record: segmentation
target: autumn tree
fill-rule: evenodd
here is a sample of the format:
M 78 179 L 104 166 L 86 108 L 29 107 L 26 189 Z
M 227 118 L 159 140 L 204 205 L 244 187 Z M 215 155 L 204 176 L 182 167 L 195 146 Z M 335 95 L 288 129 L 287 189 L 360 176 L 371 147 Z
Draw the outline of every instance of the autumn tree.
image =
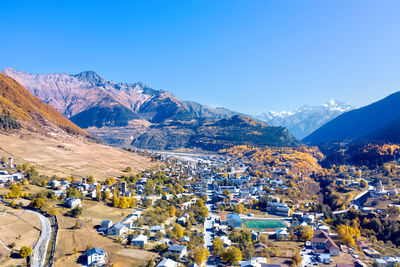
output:
M 170 217 L 174 217 L 176 212 L 176 210 L 175 206 L 172 205 L 168 207 L 167 210 L 168 213 Z
M 308 225 L 304 227 L 303 226 L 301 232 L 300 237 L 302 241 L 308 241 L 312 239 L 314 235 L 314 232 L 312 228 Z
M 336 230 L 341 241 L 345 244 L 352 247 L 355 245 L 355 238 L 361 237 L 360 236 L 360 232 L 357 226 L 353 224 L 353 227 L 346 225 L 342 225 L 339 225 Z
M 217 257 L 223 256 L 222 255 L 224 251 L 224 244 L 222 240 L 218 237 L 216 237 L 213 241 L 212 248 L 213 254 Z
M 22 195 L 22 191 L 20 186 L 19 185 L 14 183 L 14 184 L 11 185 L 10 190 L 7 195 L 7 198 L 18 198 Z
M 87 178 L 87 181 L 89 184 L 93 184 L 95 182 L 95 178 L 91 175 Z
M 101 187 L 99 183 L 96 187 L 96 199 L 97 201 L 101 201 L 102 198 Z
M 235 247 L 236 246 L 231 246 L 223 252 L 222 257 L 222 261 L 225 263 L 232 264 L 230 265 L 236 264 L 240 261 L 242 260 L 242 254 L 239 248 Z
M 182 226 L 178 224 L 175 224 L 173 228 L 173 233 L 179 238 L 183 237 L 183 235 L 184 231 Z
M 44 206 L 45 202 L 46 201 L 42 198 L 35 198 L 30 201 L 29 207 L 36 209 L 40 209 Z
M 20 257 L 25 258 L 27 258 L 32 252 L 32 248 L 27 246 L 22 246 L 19 252 Z
M 191 256 L 194 262 L 200 266 L 207 260 L 210 255 L 210 253 L 208 249 L 204 247 L 196 247 L 196 248 L 192 250 L 192 254 Z

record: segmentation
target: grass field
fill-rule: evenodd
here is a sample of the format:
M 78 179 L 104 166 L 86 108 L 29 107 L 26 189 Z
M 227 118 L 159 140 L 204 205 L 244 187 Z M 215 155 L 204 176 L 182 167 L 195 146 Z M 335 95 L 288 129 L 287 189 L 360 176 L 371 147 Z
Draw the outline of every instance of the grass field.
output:
M 283 222 L 277 220 L 263 221 L 253 221 L 247 220 L 243 222 L 246 227 L 249 228 L 256 228 L 261 230 L 264 229 L 278 229 L 287 227 L 282 223 Z
M 13 250 L 15 252 L 23 246 L 33 246 L 39 238 L 41 226 L 39 218 L 34 214 L 10 208 L 0 204 L 0 266 L 18 266 L 25 263 L 25 259 L 12 258 L 6 259 L 6 256 L 10 255 Z
M 148 260 L 155 258 L 157 254 L 147 251 L 130 248 L 126 248 L 113 240 L 107 237 L 98 234 L 95 227 L 100 224 L 102 220 L 111 220 L 115 223 L 123 219 L 135 209 L 129 209 L 123 210 L 107 206 L 107 205 L 93 201 L 84 200 L 83 203 L 83 214 L 77 219 L 61 215 L 67 209 L 60 209 L 58 217 L 60 227 L 57 242 L 55 260 L 56 266 L 77 266 L 76 262 L 78 258 L 86 249 L 89 245 L 104 249 L 109 255 L 111 263 L 115 266 L 142 266 L 146 264 Z M 77 221 L 80 223 L 80 229 L 73 229 Z M 80 253 L 76 254 L 73 253 L 74 248 L 77 248 Z
M 15 134 L 0 134 L 0 156 L 13 157 L 16 163 L 29 162 L 36 166 L 40 173 L 49 176 L 56 175 L 62 177 L 74 175 L 77 176 L 84 176 L 93 175 L 98 178 L 116 177 L 122 175 L 124 169 L 129 165 L 132 169 L 133 173 L 145 170 L 154 165 L 148 158 L 116 148 L 82 139 L 74 138 L 68 138 L 61 136 L 45 136 L 37 133 L 33 133 L 26 131 L 21 131 L 21 133 Z

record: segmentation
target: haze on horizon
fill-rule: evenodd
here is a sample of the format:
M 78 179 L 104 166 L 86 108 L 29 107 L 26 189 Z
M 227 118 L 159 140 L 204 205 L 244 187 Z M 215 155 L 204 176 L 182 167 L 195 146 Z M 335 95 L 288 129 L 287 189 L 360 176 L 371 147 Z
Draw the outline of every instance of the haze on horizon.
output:
M 211 106 L 223 106 L 243 113 L 258 114 L 271 110 L 292 110 L 305 104 L 319 105 L 331 99 L 338 99 L 354 106 L 366 105 L 400 89 L 400 79 L 398 72 L 400 66 L 399 1 L 334 1 L 330 2 L 310 1 L 112 1 L 68 1 L 3 1 L 0 13 L 3 40 L 0 44 L 0 69 L 9 67 L 33 73 L 76 73 L 87 70 L 94 70 L 105 78 L 120 82 L 132 82 L 141 81 L 156 89 L 168 90 L 180 98 L 194 101 Z

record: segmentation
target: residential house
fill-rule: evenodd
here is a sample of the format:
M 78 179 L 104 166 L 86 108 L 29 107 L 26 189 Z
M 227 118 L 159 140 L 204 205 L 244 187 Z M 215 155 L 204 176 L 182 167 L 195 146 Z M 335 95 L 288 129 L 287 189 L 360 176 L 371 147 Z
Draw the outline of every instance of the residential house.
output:
M 82 206 L 81 201 L 79 198 L 75 197 L 71 198 L 67 198 L 64 203 L 66 207 L 71 208 L 73 209 L 77 207 L 81 207 Z
M 138 246 L 142 248 L 143 248 L 145 244 L 147 244 L 148 237 L 145 235 L 141 235 L 141 234 L 136 236 L 131 239 L 131 244 L 134 246 Z
M 119 236 L 127 233 L 128 232 L 128 228 L 123 223 L 119 222 L 118 222 L 108 229 L 108 235 L 110 235 Z
M 267 259 L 264 257 L 254 257 L 250 259 L 252 260 L 246 261 L 241 261 L 240 264 L 241 267 L 263 267 L 263 264 L 267 264 Z
M 169 251 L 173 253 L 177 253 L 179 258 L 182 258 L 186 256 L 187 254 L 187 250 L 186 246 L 180 245 L 172 245 L 168 248 L 168 252 Z
M 181 224 L 182 226 L 185 225 L 190 216 L 188 213 L 185 213 L 183 216 L 177 219 L 177 223 Z
M 100 266 L 105 265 L 106 261 L 106 254 L 104 250 L 99 248 L 94 247 L 87 251 L 86 256 L 86 262 L 88 266 L 97 265 L 95 266 Z
M 178 265 L 178 263 L 170 259 L 166 258 L 164 258 L 161 262 L 156 265 L 156 267 L 177 267 Z
M 108 220 L 103 220 L 101 223 L 101 224 L 97 231 L 99 232 L 106 233 L 108 230 L 112 225 L 112 221 Z
M 321 230 L 317 230 L 316 232 L 315 230 L 314 236 L 311 240 L 311 246 L 314 251 L 320 253 L 327 252 L 329 255 L 334 256 L 339 256 L 339 252 L 340 250 L 338 246 L 336 244 L 329 236 L 326 232 Z

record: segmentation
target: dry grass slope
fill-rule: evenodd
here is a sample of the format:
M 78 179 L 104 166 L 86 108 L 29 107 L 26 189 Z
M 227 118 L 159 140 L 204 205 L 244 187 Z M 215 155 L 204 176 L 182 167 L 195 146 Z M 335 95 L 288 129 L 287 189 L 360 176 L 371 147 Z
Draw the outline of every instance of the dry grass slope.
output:
M 39 126 L 47 121 L 63 129 L 67 129 L 71 131 L 86 135 L 86 133 L 76 125 L 67 119 L 60 113 L 57 110 L 46 104 L 34 96 L 27 90 L 13 79 L 5 75 L 0 73 L 0 107 L 1 111 L 16 119 L 30 122 L 37 126 Z
M 134 173 L 145 170 L 156 164 L 147 158 L 116 148 L 92 142 L 84 138 L 73 138 L 63 135 L 51 136 L 47 136 L 37 133 L 33 133 L 26 130 L 22 130 L 17 133 L 0 134 L 0 156 L 12 156 L 17 164 L 25 162 L 29 162 L 36 166 L 40 174 L 44 174 L 49 176 L 56 175 L 60 177 L 73 176 L 84 177 L 82 176 L 93 175 L 97 178 L 102 179 L 110 177 L 117 177 L 123 174 L 123 170 L 129 165 Z

